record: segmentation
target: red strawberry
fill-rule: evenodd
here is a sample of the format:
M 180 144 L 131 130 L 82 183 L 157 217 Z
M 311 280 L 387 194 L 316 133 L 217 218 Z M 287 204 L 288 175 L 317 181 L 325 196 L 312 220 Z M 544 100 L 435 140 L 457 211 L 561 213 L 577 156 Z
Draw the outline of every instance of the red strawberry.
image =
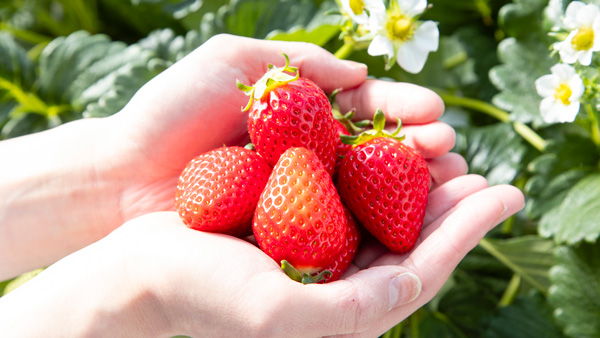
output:
M 324 166 L 313 152 L 305 148 L 291 148 L 284 152 L 274 168 L 259 201 L 253 220 L 253 231 L 258 244 L 263 251 L 277 262 L 288 261 L 302 274 L 310 275 L 317 273 L 330 264 L 339 253 L 343 245 L 346 228 L 346 219 L 340 198 L 331 179 Z
M 254 151 L 240 147 L 224 147 L 215 149 L 201 155 L 190 161 L 180 176 L 176 190 L 175 201 L 176 208 L 183 222 L 189 227 L 197 230 L 223 233 L 241 237 L 251 234 L 251 222 L 258 200 L 272 169 L 261 156 Z
M 344 246 L 340 252 L 329 266 L 324 269 L 330 272 L 330 274 L 326 275 L 325 274 L 322 282 L 326 283 L 338 280 L 347 269 L 352 262 L 357 251 L 360 240 L 360 233 L 354 217 L 348 209 L 344 207 L 347 223 Z
M 338 175 L 337 185 L 342 200 L 353 212 L 359 221 L 382 243 L 394 252 L 404 253 L 412 249 L 420 233 L 428 198 L 429 184 L 429 172 L 424 158 L 412 148 L 403 144 L 395 136 L 399 131 L 401 123 L 393 135 L 383 131 L 385 120 L 383 113 L 379 109 L 374 118 L 374 130 L 363 133 L 355 139 L 357 143 L 343 159 Z
M 322 162 L 330 175 L 334 172 L 336 149 L 338 138 L 332 113 L 332 108 L 325 93 L 314 83 L 308 79 L 299 77 L 299 73 L 295 67 L 290 67 L 288 57 L 284 54 L 286 61 L 285 67 L 276 68 L 269 64 L 269 69 L 263 77 L 252 87 L 246 86 L 238 81 L 238 87 L 246 92 L 250 97 L 250 102 L 243 110 L 249 110 L 248 119 L 248 129 L 251 139 L 257 150 L 267 161 L 271 165 L 275 165 L 282 153 L 290 147 L 303 147 L 314 151 Z M 285 72 L 296 72 L 295 77 Z

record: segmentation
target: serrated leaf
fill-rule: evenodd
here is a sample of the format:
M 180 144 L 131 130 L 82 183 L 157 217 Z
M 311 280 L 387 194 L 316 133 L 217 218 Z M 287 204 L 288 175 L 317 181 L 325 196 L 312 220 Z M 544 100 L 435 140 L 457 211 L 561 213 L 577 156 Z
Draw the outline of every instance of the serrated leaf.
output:
M 539 231 L 542 236 L 551 237 L 558 243 L 574 244 L 582 241 L 595 242 L 600 235 L 600 199 L 600 174 L 591 174 L 580 180 L 571 188 L 565 196 L 559 207 L 553 210 L 553 212 L 545 214 L 540 220 Z
M 137 90 L 159 73 L 162 69 L 157 69 L 148 64 L 144 66 L 134 66 L 119 74 L 116 78 L 110 90 L 105 93 L 96 102 L 90 103 L 82 114 L 85 118 L 96 117 L 104 117 L 112 115 L 121 110 L 128 102 Z
M 550 67 L 558 62 L 558 57 L 550 57 L 550 52 L 547 45 L 537 39 L 531 39 L 522 42 L 510 37 L 502 41 L 498 47 L 498 56 L 502 64 L 492 68 L 489 75 L 491 81 L 501 93 L 494 96 L 492 102 L 498 107 L 511 113 L 511 119 L 525 123 L 533 122 L 534 126 L 543 124 L 539 108 L 541 99 L 535 88 L 535 79 L 550 73 Z
M 482 247 L 533 286 L 543 293 L 547 292 L 550 285 L 548 277 L 548 272 L 555 262 L 553 255 L 554 243 L 550 240 L 544 239 L 537 236 L 524 236 L 504 240 L 488 238 L 483 239 L 480 243 Z
M 191 30 L 184 36 L 176 35 L 174 31 L 170 29 L 164 29 L 152 32 L 149 36 L 141 40 L 137 43 L 143 50 L 152 52 L 155 57 L 174 63 L 182 58 L 201 45 L 204 41 L 198 31 Z
M 0 33 L 0 78 L 11 83 L 25 91 L 28 91 L 31 87 L 35 78 L 35 67 L 32 61 L 27 56 L 25 49 L 18 45 L 14 40 L 11 35 L 1 32 Z M 0 93 L 2 92 L 2 88 L 0 86 Z
M 522 161 L 527 149 L 522 140 L 516 133 L 510 124 L 499 123 L 495 125 L 483 127 L 474 127 L 463 129 L 458 129 L 456 144 L 453 151 L 461 153 L 465 158 L 469 165 L 470 172 L 479 174 L 485 176 L 491 185 L 505 183 L 510 183 L 522 169 Z
M 512 305 L 499 309 L 497 314 L 488 320 L 487 328 L 481 338 L 503 338 L 507 337 L 516 338 L 560 338 L 564 337 L 560 328 L 555 322 L 552 313 L 552 309 L 548 304 L 543 296 L 538 293 L 535 293 L 524 296 L 518 296 Z
M 586 338 L 598 337 L 600 333 L 600 245 L 584 243 L 579 248 L 561 247 L 556 250 L 556 257 L 558 264 L 551 269 L 550 277 L 552 284 L 549 294 L 549 301 L 555 308 L 554 313 L 558 321 L 564 328 L 564 332 L 571 337 Z

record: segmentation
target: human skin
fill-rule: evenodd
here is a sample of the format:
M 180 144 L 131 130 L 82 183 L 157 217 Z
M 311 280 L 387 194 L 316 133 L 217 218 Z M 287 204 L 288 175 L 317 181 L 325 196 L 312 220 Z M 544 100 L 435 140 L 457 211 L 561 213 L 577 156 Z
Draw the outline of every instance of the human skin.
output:
M 377 336 L 409 315 L 434 296 L 459 261 L 491 228 L 523 207 L 523 195 L 512 186 L 489 187 L 482 177 L 468 174 L 465 160 L 451 152 L 455 135 L 451 127 L 437 120 L 445 110 L 441 99 L 431 91 L 411 84 L 366 80 L 367 70 L 363 65 L 339 60 L 315 45 L 255 40 L 223 35 L 215 37 L 145 85 L 120 112 L 108 118 L 80 120 L 40 133 L 0 142 L 0 156 L 11 159 L 2 166 L 0 214 L 0 281 L 39 267 L 52 266 L 21 287 L 0 299 L 0 333 L 13 329 L 22 336 L 45 334 L 107 336 L 187 334 L 193 336 L 292 336 L 309 337 L 333 335 Z M 222 235 L 208 234 L 187 229 L 172 211 L 176 181 L 189 159 L 218 146 L 242 144 L 248 140 L 245 114 L 241 110 L 248 98 L 234 86 L 236 79 L 250 84 L 262 77 L 268 63 L 280 65 L 284 51 L 301 73 L 328 92 L 343 88 L 336 98 L 343 112 L 355 108 L 359 119 L 371 117 L 377 108 L 382 108 L 391 122 L 402 117 L 405 141 L 425 157 L 433 180 L 422 236 L 414 249 L 407 255 L 394 254 L 373 242 L 362 246 L 343 280 L 328 284 L 304 286 L 288 279 L 276 264 L 250 242 Z

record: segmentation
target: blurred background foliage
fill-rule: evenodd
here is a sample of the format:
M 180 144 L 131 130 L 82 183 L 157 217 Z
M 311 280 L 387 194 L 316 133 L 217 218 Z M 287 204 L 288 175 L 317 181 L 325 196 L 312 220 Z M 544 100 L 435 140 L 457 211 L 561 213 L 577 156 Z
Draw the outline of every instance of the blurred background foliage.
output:
M 458 130 L 455 150 L 467 159 L 471 172 L 485 176 L 491 184 L 513 183 L 527 194 L 527 207 L 495 229 L 464 259 L 441 291 L 432 301 L 383 336 L 388 337 L 600 337 L 600 249 L 596 241 L 600 233 L 600 194 L 599 149 L 590 132 L 592 123 L 584 114 L 573 124 L 545 125 L 539 114 L 539 99 L 533 82 L 559 60 L 549 52 L 547 0 L 430 0 L 431 7 L 422 18 L 438 22 L 440 35 L 440 50 L 431 54 L 423 71 L 413 76 L 396 66 L 386 72 L 383 58 L 369 56 L 364 50 L 354 51 L 349 58 L 366 63 L 371 77 L 419 84 L 437 91 L 446 102 L 446 112 L 442 119 Z M 75 119 L 108 116 L 119 111 L 142 85 L 214 35 L 224 33 L 267 39 L 312 42 L 334 52 L 341 47 L 338 4 L 330 0 L 0 0 L 0 140 L 41 131 Z M 0 283 L 0 295 L 9 291 L 37 273 Z M 564 8 L 569 1 L 553 1 Z

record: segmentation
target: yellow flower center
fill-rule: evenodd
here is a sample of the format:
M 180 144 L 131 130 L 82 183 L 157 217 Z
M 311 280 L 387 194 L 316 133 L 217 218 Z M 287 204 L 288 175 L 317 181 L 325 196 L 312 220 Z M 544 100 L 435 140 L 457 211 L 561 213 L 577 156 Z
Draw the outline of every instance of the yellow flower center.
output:
M 565 105 L 569 105 L 570 103 L 570 98 L 572 94 L 572 92 L 568 84 L 562 83 L 556 88 L 556 90 L 554 96 L 556 100 L 560 101 Z
M 575 50 L 586 50 L 590 49 L 593 45 L 594 39 L 594 32 L 592 28 L 588 26 L 579 28 L 577 32 L 573 38 L 571 42 L 572 45 Z
M 363 1 L 361 0 L 349 0 L 349 4 L 352 11 L 355 15 L 361 15 L 364 11 L 365 6 Z
M 400 14 L 391 14 L 388 18 L 386 25 L 386 29 L 391 39 L 396 40 L 404 41 L 409 40 L 412 36 L 414 32 L 414 28 L 413 22 L 410 17 Z

